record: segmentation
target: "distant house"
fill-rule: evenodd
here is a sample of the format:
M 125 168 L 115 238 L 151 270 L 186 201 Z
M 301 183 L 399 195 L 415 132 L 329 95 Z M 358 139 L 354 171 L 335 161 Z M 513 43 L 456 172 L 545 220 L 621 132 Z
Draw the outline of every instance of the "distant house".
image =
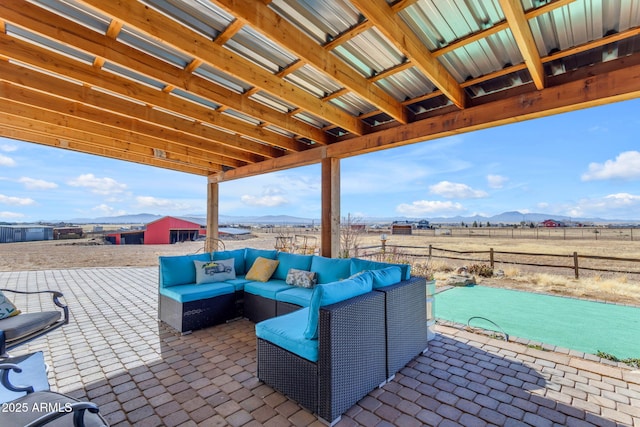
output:
M 546 220 L 541 222 L 541 225 L 544 227 L 550 228 L 561 227 L 565 227 L 566 225 L 562 222 L 550 219 L 548 219 Z

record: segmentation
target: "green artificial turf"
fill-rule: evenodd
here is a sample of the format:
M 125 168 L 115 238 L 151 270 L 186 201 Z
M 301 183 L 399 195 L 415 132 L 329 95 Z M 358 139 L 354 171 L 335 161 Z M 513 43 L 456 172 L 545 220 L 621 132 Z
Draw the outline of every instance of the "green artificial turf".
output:
M 517 337 L 593 354 L 603 352 L 621 359 L 640 358 L 640 308 L 581 300 L 577 299 L 480 286 L 456 287 L 439 293 L 435 296 L 435 317 L 466 325 L 470 318 L 476 316 L 488 319 L 499 327 L 481 319 L 471 320 L 471 326 L 497 331 L 501 329 L 511 337 Z

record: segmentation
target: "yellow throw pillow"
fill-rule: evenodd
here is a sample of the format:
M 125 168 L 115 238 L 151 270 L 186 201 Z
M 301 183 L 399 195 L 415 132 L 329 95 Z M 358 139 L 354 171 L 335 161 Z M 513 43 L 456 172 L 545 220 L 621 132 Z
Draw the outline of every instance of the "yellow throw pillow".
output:
M 279 263 L 279 260 L 273 260 L 262 257 L 258 257 L 250 269 L 247 273 L 245 277 L 246 280 L 265 282 L 269 280 L 275 271 Z

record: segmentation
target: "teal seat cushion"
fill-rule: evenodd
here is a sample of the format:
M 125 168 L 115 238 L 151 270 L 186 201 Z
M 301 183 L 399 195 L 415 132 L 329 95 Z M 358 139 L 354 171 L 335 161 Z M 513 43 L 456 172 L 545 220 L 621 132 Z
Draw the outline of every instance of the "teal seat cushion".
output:
M 245 265 L 245 248 L 241 249 L 232 250 L 224 251 L 219 251 L 213 252 L 213 260 L 217 260 L 234 259 L 234 266 L 236 275 L 242 275 L 246 274 Z
M 196 273 L 193 261 L 210 261 L 212 256 L 208 253 L 201 254 L 174 256 L 159 256 L 159 275 L 161 288 L 187 284 L 194 284 L 196 281 Z
M 212 282 L 214 283 L 198 284 L 199 285 L 194 284 L 175 286 L 160 289 L 160 294 L 175 300 L 181 303 L 193 302 L 194 301 L 211 298 L 222 295 L 235 293 L 235 289 L 233 285 L 225 282 Z
M 244 286 L 244 292 L 249 293 L 271 299 L 276 300 L 276 294 L 281 291 L 293 288 L 293 286 L 287 285 L 284 281 L 272 279 L 266 282 L 258 282 L 254 281 L 246 283 Z
M 244 290 L 244 286 L 245 284 L 250 282 L 251 281 L 245 279 L 243 274 L 243 276 L 236 276 L 236 279 L 234 279 L 226 280 L 225 283 L 228 283 L 233 285 L 236 291 L 242 291 Z
M 309 316 L 306 328 L 304 334 L 305 338 L 310 339 L 317 338 L 318 334 L 319 311 L 321 307 L 343 301 L 372 291 L 373 281 L 373 277 L 370 272 L 366 272 L 349 279 L 331 283 L 318 285 L 314 288 L 309 309 Z
M 410 264 L 397 264 L 380 262 L 356 258 L 352 258 L 350 265 L 350 274 L 352 275 L 362 271 L 369 270 L 377 270 L 392 266 L 396 266 L 400 268 L 402 272 L 402 280 L 410 280 Z
M 309 271 L 310 269 L 313 256 L 311 255 L 294 254 L 283 252 L 278 252 L 277 259 L 279 260 L 279 264 L 272 277 L 276 279 L 285 280 L 290 269 L 304 270 Z
M 277 257 L 278 251 L 274 250 L 269 250 L 250 248 L 245 248 L 245 264 L 244 273 L 248 272 L 253 265 L 255 261 L 258 257 L 261 257 L 269 259 L 276 259 Z
M 321 284 L 325 284 L 345 279 L 351 276 L 350 269 L 351 262 L 350 259 L 334 258 L 330 258 L 315 255 L 312 260 L 310 271 L 316 272 L 317 276 L 317 283 Z
M 392 266 L 377 270 L 368 270 L 372 274 L 373 280 L 373 289 L 379 289 L 391 285 L 398 283 L 402 280 L 402 272 L 400 268 L 395 266 Z
M 294 288 L 286 290 L 281 291 L 276 294 L 276 300 L 278 301 L 290 303 L 298 305 L 302 307 L 308 307 L 311 301 L 311 297 L 313 293 L 313 288 L 294 287 Z
M 302 308 L 302 309 L 280 316 L 265 320 L 255 325 L 256 337 L 263 339 L 314 363 L 318 361 L 318 339 L 308 339 L 304 337 L 304 332 L 309 314 L 309 308 Z M 296 375 L 293 371 L 291 375 Z

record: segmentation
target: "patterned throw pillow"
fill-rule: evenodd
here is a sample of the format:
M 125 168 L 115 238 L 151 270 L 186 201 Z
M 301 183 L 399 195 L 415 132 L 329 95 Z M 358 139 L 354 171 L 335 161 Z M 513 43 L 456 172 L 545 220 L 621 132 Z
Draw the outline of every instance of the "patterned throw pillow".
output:
M 234 267 L 235 261 L 232 257 L 231 259 L 219 260 L 205 262 L 196 260 L 193 260 L 196 272 L 196 284 L 219 282 L 227 280 L 231 280 L 236 278 L 235 268 Z
M 257 257 L 255 261 L 250 269 L 247 273 L 245 277 L 246 280 L 264 282 L 268 281 L 271 277 L 276 269 L 280 261 L 276 260 L 269 259 L 262 257 Z
M 11 317 L 17 315 L 21 313 L 11 301 L 0 291 L 0 319 Z
M 286 279 L 286 284 L 306 288 L 313 288 L 316 283 L 316 273 L 314 272 L 296 269 L 291 268 L 288 272 Z

